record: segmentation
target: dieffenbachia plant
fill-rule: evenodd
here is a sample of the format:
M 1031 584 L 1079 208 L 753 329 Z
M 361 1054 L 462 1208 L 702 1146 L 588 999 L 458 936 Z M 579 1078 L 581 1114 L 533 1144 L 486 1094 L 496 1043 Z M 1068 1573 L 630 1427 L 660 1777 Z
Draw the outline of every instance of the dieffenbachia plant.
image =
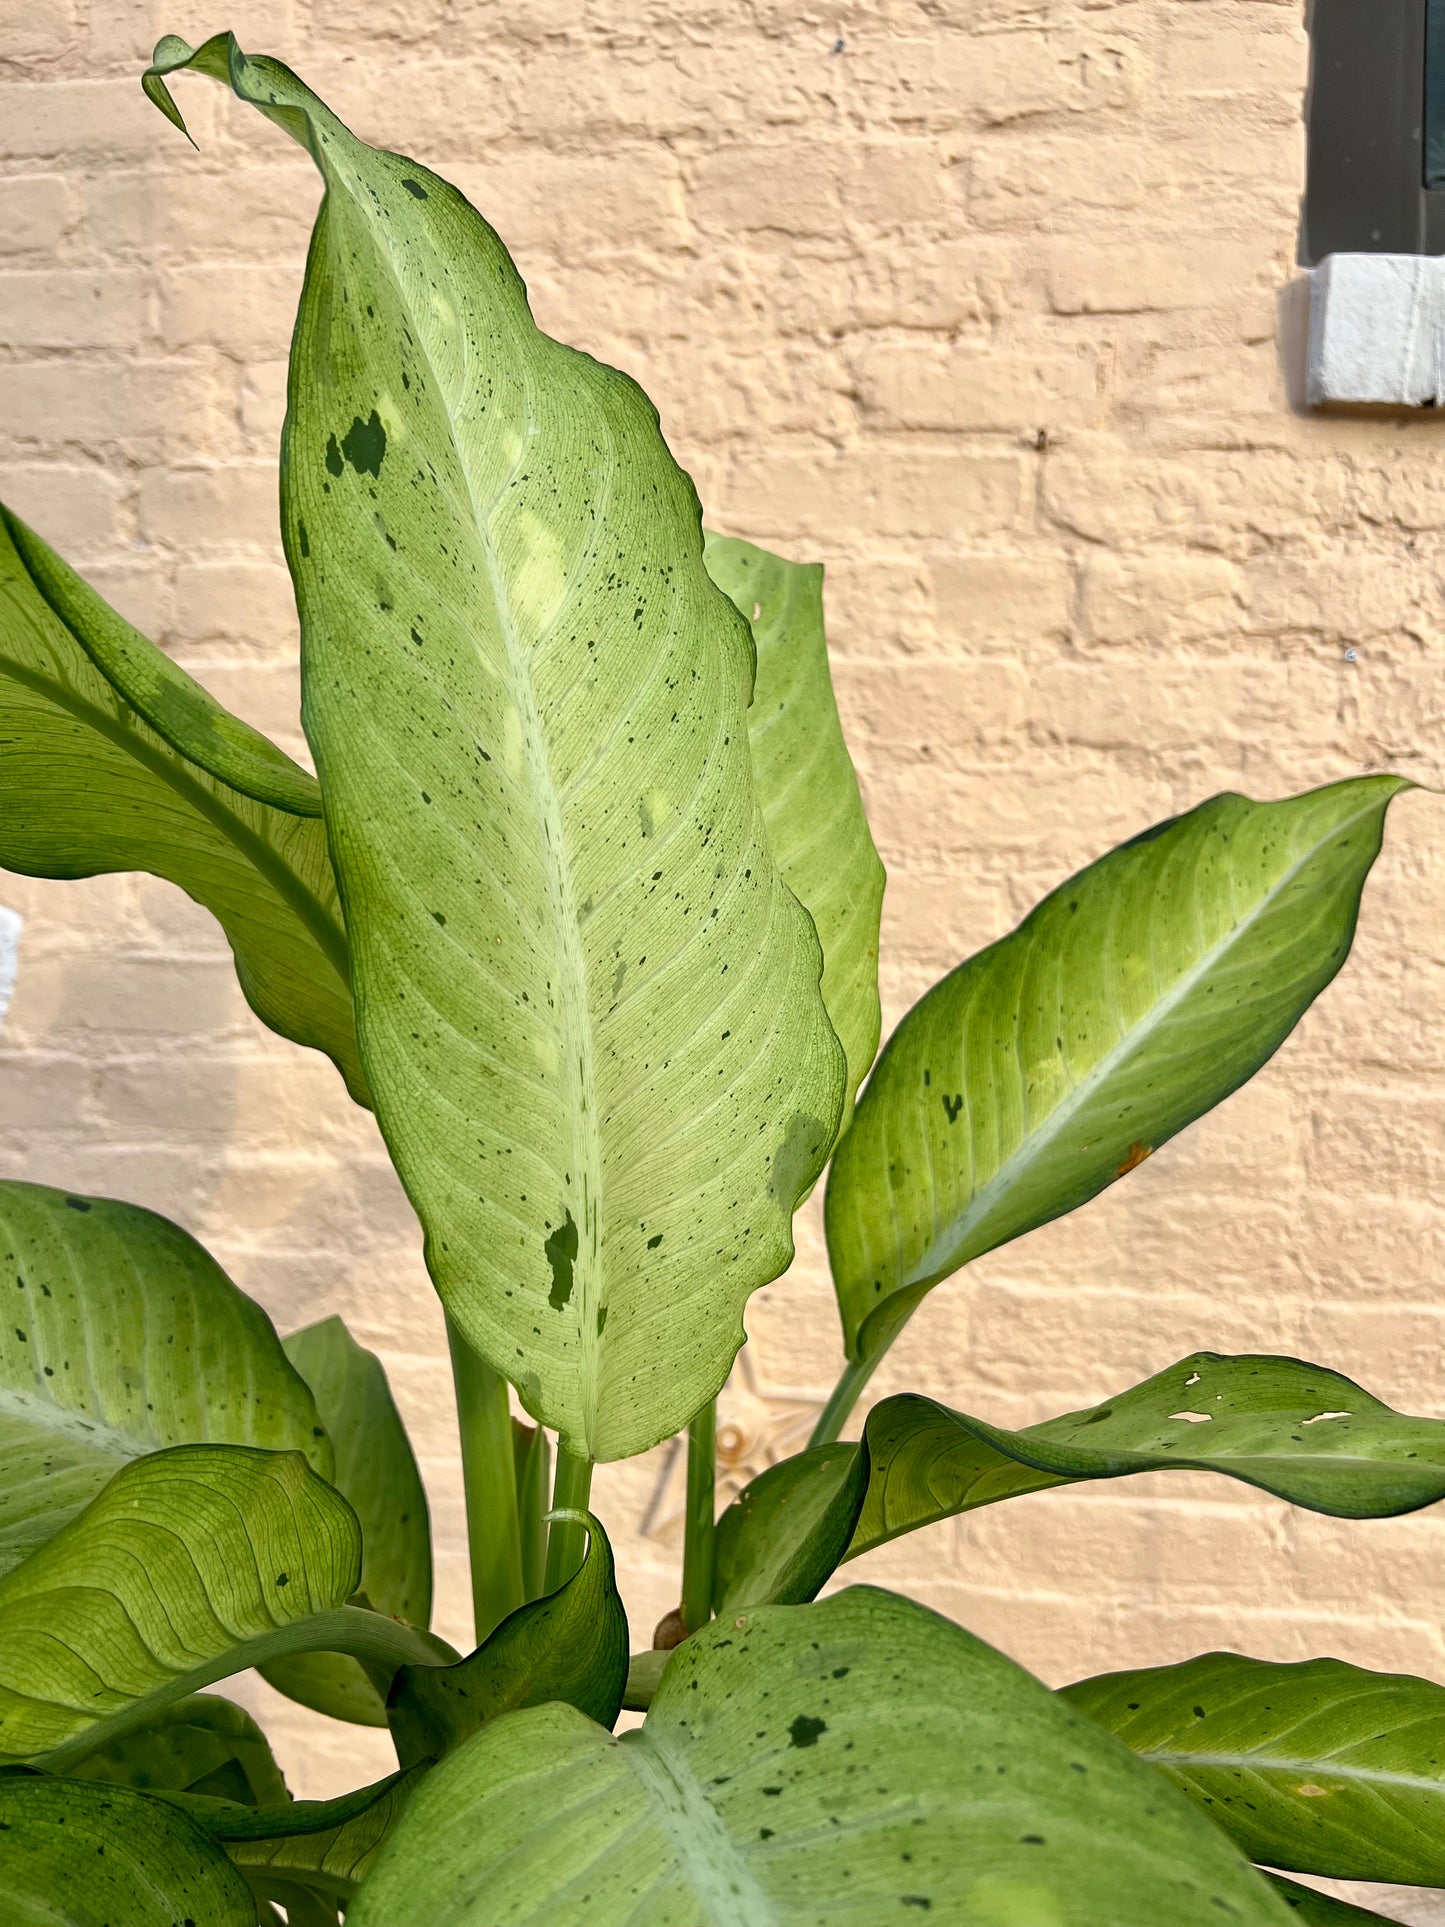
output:
M 372 1106 L 417 1213 L 453 1343 L 472 1568 L 476 1649 L 462 1656 L 428 1632 L 432 1571 L 425 1493 L 382 1368 L 333 1318 L 285 1339 L 183 1230 L 135 1206 L 10 1181 L 0 1200 L 0 1883 L 8 1920 L 370 1927 L 776 1927 L 913 1920 L 997 1927 L 1256 1927 L 1377 1919 L 1282 1874 L 1445 1885 L 1445 1689 L 1325 1661 L 1289 1668 L 1223 1654 L 1051 1692 L 998 1652 L 904 1597 L 860 1586 L 817 1600 L 848 1558 L 956 1513 L 1060 1484 L 1172 1468 L 1213 1471 L 1342 1518 L 1391 1517 L 1445 1497 L 1445 1423 L 1401 1415 L 1336 1373 L 1289 1358 L 1194 1355 L 1088 1409 L 1016 1431 L 915 1395 L 884 1398 L 843 1438 L 867 1378 L 923 1297 L 977 1256 L 1088 1201 L 1256 1072 L 1342 966 L 1397 778 L 1362 775 L 1281 803 L 1222 796 L 1102 857 L 925 995 L 879 1056 L 877 945 L 883 880 L 829 685 L 820 571 L 713 534 L 634 382 L 540 332 L 503 244 L 461 195 L 420 164 L 362 143 L 287 69 L 224 38 L 159 44 L 145 91 L 181 127 L 166 77 L 188 68 L 223 82 L 309 151 L 325 183 L 295 331 L 281 460 L 282 533 L 301 611 L 303 715 L 316 777 L 218 705 L 8 511 L 0 528 L 0 864 L 50 878 L 142 867 L 178 885 L 219 917 L 255 1014 L 334 1060 L 354 1100 Z M 826 1227 L 848 1364 L 808 1449 L 770 1469 L 716 1519 L 713 1405 L 742 1340 L 746 1300 L 790 1263 L 793 1212 L 826 1171 Z M 678 1612 L 634 1655 L 590 1472 L 688 1429 L 687 1535 Z M 293 1801 L 255 1721 L 209 1688 L 248 1667 L 314 1710 L 391 1730 L 396 1772 L 335 1801 Z

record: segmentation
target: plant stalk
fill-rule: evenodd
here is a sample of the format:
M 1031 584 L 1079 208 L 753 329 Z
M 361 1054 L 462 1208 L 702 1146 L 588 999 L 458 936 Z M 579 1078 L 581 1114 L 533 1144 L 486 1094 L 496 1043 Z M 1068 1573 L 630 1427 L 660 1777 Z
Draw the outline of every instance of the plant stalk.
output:
M 716 1506 L 715 1489 L 716 1453 L 716 1400 L 712 1400 L 693 1418 L 688 1431 L 687 1481 L 682 1596 L 682 1620 L 689 1635 L 698 1630 L 711 1619 L 715 1577 Z
M 523 1568 L 512 1423 L 506 1380 L 484 1363 L 448 1317 L 447 1326 L 456 1396 L 462 1457 L 476 1645 L 480 1645 L 502 1620 L 524 1603 Z
M 548 1533 L 545 1516 L 548 1509 L 551 1472 L 551 1454 L 548 1433 L 538 1424 L 520 1467 L 518 1483 L 524 1593 L 529 1602 L 542 1596 L 544 1590 Z
M 586 1540 L 586 1527 L 572 1520 L 556 1519 L 550 1525 L 544 1587 L 545 1595 L 554 1592 L 575 1574 L 582 1562 Z M 593 1466 L 591 1460 L 575 1456 L 558 1444 L 553 1494 L 553 1509 L 587 1510 L 589 1502 Z
M 832 1444 L 838 1439 L 858 1400 L 875 1370 L 879 1356 L 865 1360 L 849 1359 L 809 1439 L 809 1448 Z

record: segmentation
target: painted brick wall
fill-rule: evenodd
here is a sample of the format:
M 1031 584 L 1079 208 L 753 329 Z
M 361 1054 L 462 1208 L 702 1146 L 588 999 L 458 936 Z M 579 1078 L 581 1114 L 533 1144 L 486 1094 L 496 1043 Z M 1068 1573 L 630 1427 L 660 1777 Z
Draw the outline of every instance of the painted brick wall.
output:
M 827 563 L 838 693 L 891 879 L 883 951 L 888 1020 L 957 958 L 1001 934 L 1055 881 L 1112 843 L 1226 786 L 1268 796 L 1386 764 L 1438 782 L 1442 747 L 1442 466 L 1434 417 L 1314 420 L 1299 411 L 1303 313 L 1294 256 L 1307 48 L 1295 0 L 864 0 L 827 11 L 785 0 L 242 1 L 228 14 L 115 0 L 8 0 L 0 20 L 0 492 L 223 698 L 297 751 L 294 615 L 274 522 L 286 345 L 317 188 L 307 161 L 203 81 L 181 82 L 198 153 L 146 106 L 135 78 L 158 32 L 235 27 L 247 47 L 290 59 L 358 130 L 448 172 L 510 242 L 545 326 L 640 378 L 717 526 Z M 1399 804 L 1348 971 L 1255 1084 L 1082 1214 L 993 1255 L 933 1298 L 894 1353 L 880 1390 L 913 1386 L 1011 1423 L 1091 1401 L 1197 1347 L 1293 1351 L 1344 1367 L 1410 1410 L 1445 1414 L 1445 1092 L 1445 832 L 1433 798 Z M 443 1629 L 463 1635 L 461 1541 L 442 1337 L 410 1217 L 369 1120 L 350 1108 L 328 1065 L 266 1036 L 245 1010 L 216 931 L 184 898 L 146 878 L 0 885 L 29 920 L 0 1079 L 2 1169 L 142 1200 L 193 1227 L 285 1326 L 338 1310 L 386 1357 L 427 1465 L 443 1547 Z M 1053 1679 L 1225 1645 L 1283 1658 L 1325 1651 L 1445 1677 L 1438 1595 L 1445 1520 L 1341 1526 L 1208 1481 L 1162 1477 L 992 1511 L 872 1557 L 869 1577 L 905 1583 Z M 743 1450 L 834 1375 L 836 1343 L 815 1215 L 806 1218 L 799 1274 L 754 1302 L 754 1386 L 737 1407 Z M 663 1456 L 601 1475 L 601 1505 L 629 1559 L 637 1638 L 668 1603 L 676 1549 Z M 366 1735 L 323 1745 L 300 1714 L 283 1722 L 304 1785 L 328 1786 L 372 1760 Z

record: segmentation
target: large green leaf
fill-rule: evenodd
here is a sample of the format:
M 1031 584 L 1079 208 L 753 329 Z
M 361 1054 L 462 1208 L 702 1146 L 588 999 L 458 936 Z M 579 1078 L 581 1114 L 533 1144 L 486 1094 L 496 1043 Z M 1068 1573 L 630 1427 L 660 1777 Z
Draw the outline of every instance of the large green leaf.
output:
M 822 1006 L 818 937 L 773 864 L 751 778 L 747 726 L 755 657 L 747 625 L 706 574 L 697 497 L 660 438 L 655 411 L 632 381 L 540 333 L 505 248 L 463 198 L 425 168 L 359 142 L 286 68 L 219 37 L 197 51 L 163 40 L 146 87 L 177 119 L 160 75 L 189 64 L 229 84 L 309 147 L 326 181 L 294 340 L 283 461 L 283 529 L 302 618 L 303 719 L 318 766 L 351 947 L 362 1048 L 383 1132 L 425 1227 L 431 1274 L 463 1335 L 580 1458 L 625 1457 L 676 1431 L 720 1387 L 742 1338 L 742 1305 L 792 1257 L 791 1213 L 822 1167 L 841 1113 L 846 1061 Z
M 833 695 L 824 626 L 822 566 L 795 564 L 745 541 L 708 534 L 704 553 L 709 574 L 750 621 L 757 653 L 757 672 L 748 728 L 753 774 L 772 852 L 787 883 L 812 916 L 824 954 L 822 989 L 830 1020 L 848 1056 L 844 1126 L 851 1115 L 854 1094 L 873 1061 L 879 1041 L 878 944 L 885 873 L 871 836 Z
M 288 1361 L 266 1314 L 230 1282 L 208 1254 L 179 1227 L 140 1207 L 12 1181 L 0 1182 L 0 1290 L 11 1309 L 0 1328 L 0 1574 L 10 1569 L 88 1503 L 122 1465 L 165 1446 L 210 1442 L 302 1451 L 324 1477 L 332 1473 L 332 1452 L 309 1390 Z
M 1290 1914 L 1215 1828 L 1020 1668 L 958 1627 L 897 1596 L 859 1587 L 815 1606 L 772 1608 L 714 1623 L 676 1649 L 642 1728 L 616 1739 L 569 1707 L 548 1706 L 512 1714 L 481 1729 L 422 1782 L 348 1915 L 348 1927 L 552 1927 L 583 1918 L 593 1927 L 798 1927 L 914 1919 L 1022 1927 L 1193 1927 L 1220 1917 L 1240 1927 L 1281 1927 Z
M 388 1709 L 400 1759 L 406 1764 L 449 1753 L 483 1724 L 513 1710 L 554 1701 L 570 1704 L 604 1727 L 611 1728 L 621 1708 L 629 1670 L 627 1615 L 616 1587 L 613 1555 L 604 1530 L 592 1514 L 582 1514 L 588 1529 L 588 1551 L 578 1571 L 552 1595 L 523 1606 L 507 1617 L 474 1653 L 453 1667 L 403 1667 L 394 1682 Z
M 1112 1732 L 1194 1798 L 1250 1856 L 1279 1868 L 1342 1879 L 1445 1887 L 1445 1687 L 1419 1678 L 1368 1672 L 1333 1659 L 1278 1665 L 1224 1652 L 1168 1667 L 1101 1676 L 1064 1689 L 1064 1699 Z
M 225 1854 L 183 1812 L 130 1789 L 11 1771 L 0 1772 L 0 1890 L 6 1927 L 191 1927 L 256 1927 L 256 1906 L 248 1887 Z
M 115 611 L 32 530 L 0 506 L 0 518 L 37 595 L 119 695 L 182 757 L 242 794 L 291 814 L 320 818 L 322 811 L 319 783 L 270 740 L 227 711 L 206 690 Z
M 828 1244 L 848 1345 L 858 1376 L 877 1360 L 929 1289 L 969 1260 L 1085 1202 L 1238 1087 L 1272 1055 L 1349 954 L 1364 880 L 1380 846 L 1386 806 L 1408 783 L 1372 775 L 1269 805 L 1226 794 L 1122 846 L 1054 891 L 1012 934 L 959 966 L 916 1005 L 889 1041 L 833 1163 L 825 1205 Z
M 26 1758 L 62 1770 L 155 1716 L 165 1705 L 229 1674 L 300 1650 L 344 1651 L 391 1666 L 456 1658 L 441 1642 L 376 1614 L 345 1605 L 360 1571 L 360 1532 L 352 1509 L 297 1453 L 269 1453 L 238 1446 L 180 1446 L 125 1465 L 88 1507 L 0 1582 L 0 1761 Z
M 286 1900 L 288 1889 L 309 1892 L 330 1904 L 334 1919 L 336 1903 L 348 1903 L 425 1769 L 414 1768 L 327 1802 L 299 1801 L 267 1810 L 222 1806 L 211 1801 L 186 1806 L 200 1827 L 221 1845 L 259 1895 Z
M 1400 1922 L 1276 1875 L 1268 1875 L 1269 1883 L 1303 1927 L 1403 1927 Z
M 218 917 L 232 947 L 242 991 L 260 1019 L 282 1035 L 332 1056 L 358 1103 L 369 1101 L 354 1034 L 346 938 L 323 825 L 317 817 L 277 806 L 235 786 L 237 776 L 274 795 L 298 791 L 305 773 L 224 711 L 196 684 L 136 633 L 31 532 L 0 508 L 0 866 L 29 875 L 66 878 L 141 869 L 175 884 Z M 146 707 L 144 715 L 101 670 L 116 672 Z
M 146 1791 L 171 1791 L 235 1802 L 254 1808 L 286 1803 L 291 1798 L 264 1734 L 245 1709 L 220 1696 L 194 1695 L 164 1708 L 154 1720 L 121 1736 L 84 1759 L 73 1771 L 77 1776 Z
M 285 1338 L 285 1352 L 310 1387 L 335 1451 L 334 1483 L 352 1505 L 361 1524 L 363 1553 L 360 1589 L 373 1609 L 421 1628 L 430 1624 L 432 1567 L 428 1504 L 418 1468 L 379 1359 L 353 1340 L 340 1318 L 330 1317 Z M 267 1681 L 292 1698 L 330 1716 L 372 1726 L 386 1725 L 386 1709 L 370 1677 L 358 1662 L 343 1655 L 311 1654 L 290 1658 L 264 1670 Z
M 988 1504 L 1068 1483 L 1169 1469 L 1214 1471 L 1244 1481 L 1310 1510 L 1347 1518 L 1380 1518 L 1416 1510 L 1445 1497 L 1445 1421 L 1399 1415 L 1344 1376 L 1289 1357 L 1196 1353 L 1126 1392 L 1086 1409 L 1012 1432 L 913 1394 L 889 1398 L 870 1411 L 861 1443 L 814 1448 L 764 1471 L 725 1512 L 718 1529 L 719 1609 L 812 1597 L 837 1564 L 909 1531 Z

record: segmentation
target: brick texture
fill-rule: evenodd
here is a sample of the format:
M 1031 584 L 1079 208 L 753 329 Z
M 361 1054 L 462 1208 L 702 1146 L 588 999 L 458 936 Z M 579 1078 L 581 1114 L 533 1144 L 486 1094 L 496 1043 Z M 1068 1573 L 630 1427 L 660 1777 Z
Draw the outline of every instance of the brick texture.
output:
M 827 563 L 840 701 L 892 880 L 883 947 L 888 1021 L 962 954 L 1000 935 L 1051 884 L 1116 841 L 1226 786 L 1271 795 L 1387 764 L 1437 784 L 1445 709 L 1438 420 L 1306 416 L 1296 249 L 1307 45 L 1294 0 L 862 0 L 833 14 L 778 0 L 490 0 L 422 10 L 384 0 L 267 0 L 230 16 L 246 46 L 290 59 L 358 130 L 450 170 L 513 246 L 544 326 L 640 378 L 717 526 Z M 297 747 L 294 616 L 275 532 L 274 467 L 289 332 L 317 185 L 281 136 L 200 80 L 180 82 L 197 152 L 145 104 L 136 65 L 159 30 L 208 31 L 212 16 L 117 0 L 45 0 L 0 39 L 0 472 L 6 498 L 254 721 Z M 1441 1101 L 1445 843 L 1433 798 L 1398 805 L 1349 969 L 1256 1083 L 1083 1213 L 995 1254 L 934 1295 L 892 1356 L 878 1389 L 912 1386 L 1014 1422 L 1094 1399 L 1198 1346 L 1296 1351 L 1341 1365 L 1407 1409 L 1445 1414 Z M 462 1544 L 441 1323 L 422 1272 L 417 1231 L 369 1124 L 324 1065 L 263 1034 L 242 1005 L 217 934 L 189 904 L 146 878 L 0 885 L 29 919 L 0 1078 L 0 1155 L 5 1171 L 117 1191 L 179 1215 L 286 1324 L 340 1310 L 391 1363 L 436 1492 L 445 1629 L 462 1636 Z M 906 1581 L 1052 1679 L 1222 1644 L 1277 1657 L 1323 1650 L 1445 1678 L 1445 1639 L 1431 1597 L 1441 1520 L 1353 1530 L 1216 1487 L 1168 1480 L 1028 1501 L 872 1556 L 868 1577 Z M 798 1275 L 756 1300 L 750 1321 L 760 1379 L 820 1392 L 837 1354 L 815 1210 L 803 1220 Z M 662 1456 L 599 1476 L 600 1501 L 628 1562 L 636 1638 L 669 1602 L 676 1529 L 641 1535 Z M 360 1748 L 281 1717 L 301 1786 L 352 1778 Z

